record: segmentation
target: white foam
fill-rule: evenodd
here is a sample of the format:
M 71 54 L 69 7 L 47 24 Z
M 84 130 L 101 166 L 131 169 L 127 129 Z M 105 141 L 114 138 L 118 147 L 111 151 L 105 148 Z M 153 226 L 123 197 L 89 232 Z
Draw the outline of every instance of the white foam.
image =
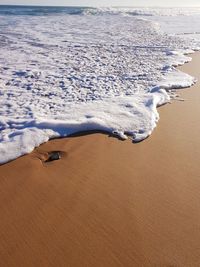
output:
M 175 89 L 179 89 L 189 87 L 193 84 L 194 84 L 196 80 L 192 77 L 189 75 L 182 72 L 178 70 L 174 71 L 170 71 L 165 74 L 165 78 L 164 76 L 159 84 L 160 88 L 167 89 L 165 90 Z
M 101 7 L 97 8 L 93 8 L 84 10 L 84 14 L 89 15 L 103 15 L 107 14 L 112 15 L 141 16 L 148 16 L 146 17 L 155 16 L 171 17 L 184 16 L 190 16 L 199 15 L 200 13 L 200 7 Z
M 6 129 L 1 131 L 0 156 L 0 163 L 4 163 L 19 156 L 30 152 L 37 146 L 53 137 L 67 136 L 80 131 L 101 130 L 112 133 L 125 140 L 129 134 L 136 143 L 148 137 L 156 126 L 159 116 L 156 107 L 169 101 L 169 97 L 164 90 L 160 89 L 153 93 L 143 94 L 136 94 L 135 96 L 127 97 L 118 97 L 104 100 L 78 104 L 74 103 L 69 106 L 69 112 L 61 117 L 57 116 L 54 118 L 42 118 L 38 117 L 37 119 L 24 121 L 20 120 L 10 120 L 5 118 L 0 123 L 5 126 Z
M 17 16 L 1 16 L 0 24 L 1 28 L 0 43 L 0 150 L 0 163 L 4 163 L 30 152 L 37 146 L 53 137 L 66 136 L 80 131 L 101 130 L 117 135 L 124 140 L 129 136 L 136 142 L 143 140 L 151 134 L 157 123 L 159 118 L 157 107 L 168 102 L 170 98 L 166 90 L 191 86 L 195 82 L 194 78 L 173 68 L 190 60 L 184 53 L 191 52 L 193 42 L 174 36 L 169 36 L 162 32 L 154 22 L 135 16 L 125 16 L 100 13 L 100 16 L 87 15 Z

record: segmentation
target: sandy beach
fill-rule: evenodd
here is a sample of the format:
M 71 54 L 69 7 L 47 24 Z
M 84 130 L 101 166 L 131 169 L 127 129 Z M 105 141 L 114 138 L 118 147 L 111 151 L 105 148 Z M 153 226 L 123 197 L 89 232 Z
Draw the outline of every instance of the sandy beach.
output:
M 177 101 L 159 108 L 160 120 L 157 127 L 149 138 L 140 143 L 132 144 L 130 140 L 122 141 L 104 134 L 99 133 L 62 139 L 53 140 L 42 145 L 29 154 L 0 167 L 0 265 L 7 267 L 37 266 L 104 267 L 118 266 L 129 267 L 173 267 L 190 267 L 200 266 L 200 131 L 200 53 L 194 53 L 192 61 L 179 68 L 199 79 L 196 85 L 189 89 L 181 90 L 180 94 L 186 101 Z M 60 161 L 44 162 L 49 151 L 62 151 Z

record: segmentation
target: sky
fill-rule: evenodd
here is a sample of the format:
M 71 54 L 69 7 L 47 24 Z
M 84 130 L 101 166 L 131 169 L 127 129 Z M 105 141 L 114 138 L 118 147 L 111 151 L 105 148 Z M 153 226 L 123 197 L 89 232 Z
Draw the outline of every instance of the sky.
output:
M 200 0 L 189 0 L 191 1 L 185 0 L 135 0 L 0 0 L 0 4 L 4 4 L 23 5 L 54 5 L 59 6 L 57 5 L 68 6 L 200 6 Z

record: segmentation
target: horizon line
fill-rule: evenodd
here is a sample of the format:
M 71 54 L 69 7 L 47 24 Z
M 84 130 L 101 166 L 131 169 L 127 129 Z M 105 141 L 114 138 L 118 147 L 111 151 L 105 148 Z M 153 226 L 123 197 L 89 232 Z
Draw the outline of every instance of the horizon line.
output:
M 189 8 L 196 7 L 200 7 L 200 5 L 196 5 L 190 6 L 191 5 L 175 6 L 170 6 L 164 5 L 166 6 L 153 5 L 145 6 L 147 5 L 137 6 L 104 6 L 96 5 L 92 6 L 84 5 L 48 5 L 28 4 L 0 4 L 0 6 L 16 6 L 16 7 L 20 6 L 27 7 L 25 6 L 34 7 L 83 7 L 94 8 L 101 7 L 105 8 L 109 7 L 118 8 L 132 8 L 130 7 L 137 8 L 170 8 L 180 8 L 185 7 Z

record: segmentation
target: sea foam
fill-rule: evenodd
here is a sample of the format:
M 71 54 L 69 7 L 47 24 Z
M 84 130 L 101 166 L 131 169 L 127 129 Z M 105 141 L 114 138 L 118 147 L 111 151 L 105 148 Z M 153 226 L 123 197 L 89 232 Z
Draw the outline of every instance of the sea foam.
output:
M 127 16 L 127 11 L 108 9 L 89 9 L 79 10 L 74 13 L 72 9 L 67 12 L 56 10 L 52 11 L 45 10 L 46 14 L 37 11 L 35 15 L 33 7 L 28 15 L 25 10 L 20 10 L 21 14 L 16 15 L 17 10 L 13 10 L 9 16 L 0 11 L 0 145 L 0 163 L 5 163 L 27 153 L 31 152 L 34 148 L 54 137 L 68 136 L 79 131 L 100 130 L 116 135 L 123 139 L 130 137 L 134 142 L 138 142 L 148 137 L 156 126 L 159 119 L 157 107 L 170 101 L 171 89 L 189 87 L 195 82 L 194 78 L 175 69 L 175 67 L 191 60 L 187 54 L 198 48 L 199 42 L 193 37 L 187 38 L 169 33 L 165 33 L 163 24 L 167 22 L 166 18 L 159 25 L 158 10 L 155 15 L 151 9 L 151 16 L 143 16 L 147 10 L 141 10 L 134 15 L 134 10 Z M 159 18 L 165 16 L 160 14 Z M 170 21 L 171 16 L 167 15 Z M 177 14 L 173 14 L 178 19 Z

